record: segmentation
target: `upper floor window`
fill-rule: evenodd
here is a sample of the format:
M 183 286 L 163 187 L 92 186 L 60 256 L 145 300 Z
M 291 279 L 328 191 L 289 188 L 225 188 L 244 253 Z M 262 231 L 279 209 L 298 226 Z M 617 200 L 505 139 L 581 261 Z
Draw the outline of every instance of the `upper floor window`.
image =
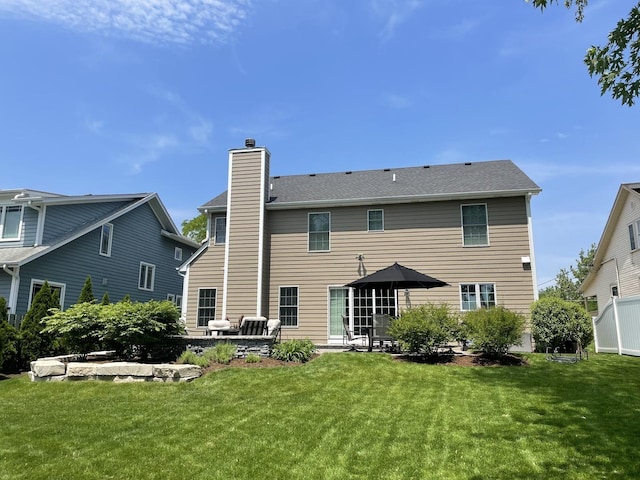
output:
M 113 231 L 113 225 L 108 223 L 103 225 L 101 230 L 100 251 L 100 255 L 107 256 L 111 256 L 111 251 Z
M 368 231 L 384 231 L 384 217 L 383 210 L 381 209 L 379 210 L 368 210 L 367 215 L 368 227 Z
M 20 233 L 20 229 L 22 218 L 22 206 L 17 206 L 0 206 L 0 240 L 12 240 L 19 239 Z
M 628 225 L 629 238 L 630 244 L 630 249 L 633 251 L 640 247 L 640 219 L 634 223 Z
M 216 217 L 214 223 L 214 244 L 226 244 L 226 217 Z
M 298 286 L 285 286 L 280 288 L 279 303 L 279 316 L 282 326 L 293 327 L 298 327 Z
M 183 254 L 182 248 L 176 247 L 175 246 L 174 255 L 174 259 L 182 262 Z
M 330 212 L 324 212 L 322 213 L 309 213 L 308 220 L 308 251 L 330 251 Z
M 139 283 L 138 288 L 141 290 L 153 291 L 154 289 L 155 269 L 155 265 L 150 264 L 142 262 L 140 262 L 139 277 Z
M 496 306 L 495 284 L 491 283 L 471 283 L 469 284 L 461 284 L 460 289 L 461 309 L 464 311 L 474 310 L 480 308 L 488 308 Z
M 488 246 L 488 231 L 487 208 L 487 204 L 475 204 L 473 205 L 462 205 L 461 208 L 463 239 L 463 246 Z

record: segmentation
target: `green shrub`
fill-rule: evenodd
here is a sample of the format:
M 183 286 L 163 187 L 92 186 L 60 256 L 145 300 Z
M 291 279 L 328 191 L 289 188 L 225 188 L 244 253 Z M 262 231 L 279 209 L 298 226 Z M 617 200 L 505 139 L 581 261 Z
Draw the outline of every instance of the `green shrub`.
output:
M 92 351 L 99 350 L 104 347 L 105 327 L 101 315 L 101 306 L 93 303 L 78 303 L 63 311 L 56 309 L 51 310 L 50 315 L 44 318 L 45 326 L 43 333 L 58 337 L 66 353 L 86 354 Z
M 497 307 L 480 309 L 466 312 L 464 316 L 464 322 L 468 328 L 468 334 L 474 348 L 490 355 L 502 355 L 506 354 L 511 346 L 516 345 L 522 345 L 522 336 L 524 332 L 525 324 L 525 318 L 522 314 L 511 311 L 503 307 L 499 306 Z
M 44 326 L 43 319 L 49 315 L 49 309 L 60 308 L 58 296 L 52 292 L 47 280 L 33 299 L 31 307 L 25 316 L 20 326 L 20 345 L 22 366 L 27 367 L 31 361 L 42 357 L 60 354 L 63 351 L 57 338 L 54 333 L 43 333 Z
M 280 360 L 291 362 L 298 362 L 303 363 L 310 360 L 316 349 L 314 344 L 308 339 L 292 339 L 274 345 L 271 353 L 271 357 Z
M 19 331 L 16 328 L 9 324 L 7 320 L 2 319 L 0 322 L 0 372 L 9 373 L 17 373 L 20 369 Z
M 104 338 L 106 345 L 122 355 L 130 357 L 136 356 L 145 359 L 153 352 L 159 355 L 172 351 L 176 343 L 172 336 L 184 334 L 184 326 L 179 320 L 179 312 L 173 302 L 152 300 L 144 303 L 125 301 L 114 304 L 100 305 L 101 319 L 105 325 Z
M 245 359 L 246 363 L 260 363 L 262 360 L 260 356 L 254 353 L 251 353 L 247 355 Z
M 179 357 L 177 361 L 178 364 L 190 364 L 205 367 L 209 366 L 210 362 L 207 358 L 198 355 L 192 351 L 187 350 L 182 353 Z
M 184 333 L 184 328 L 179 319 L 179 312 L 171 301 L 151 301 L 143 303 L 134 303 L 127 300 L 116 304 L 83 303 L 74 305 L 65 311 L 52 310 L 52 314 L 45 318 L 46 326 L 44 333 L 58 337 L 71 353 L 85 353 L 100 348 L 114 349 L 120 356 L 147 358 L 153 353 L 155 357 L 169 357 L 173 353 L 175 359 L 176 335 Z
M 225 342 L 223 343 L 218 343 L 212 348 L 206 349 L 203 355 L 206 359 L 215 363 L 225 364 L 229 364 L 234 357 L 237 349 L 235 345 L 231 343 Z
M 580 342 L 585 347 L 593 340 L 593 328 L 591 320 L 585 309 L 576 303 L 567 301 L 557 297 L 544 297 L 533 303 L 531 310 L 531 328 L 533 337 L 536 343 L 536 350 L 541 351 L 561 346 L 566 342 Z
M 458 324 L 458 315 L 450 311 L 450 307 L 446 304 L 435 304 L 429 303 L 405 310 L 399 317 L 390 324 L 389 334 L 399 342 L 403 350 L 413 353 L 418 353 L 426 355 L 431 355 L 437 352 L 437 347 L 447 343 L 455 338 L 454 334 Z

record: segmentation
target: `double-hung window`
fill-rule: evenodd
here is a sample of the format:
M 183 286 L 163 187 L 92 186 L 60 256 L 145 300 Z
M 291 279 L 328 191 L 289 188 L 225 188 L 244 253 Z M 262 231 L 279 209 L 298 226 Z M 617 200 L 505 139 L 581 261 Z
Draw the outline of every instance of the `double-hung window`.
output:
M 142 262 L 140 262 L 139 277 L 139 283 L 138 288 L 141 290 L 154 291 L 155 265 L 150 264 Z
M 197 327 L 206 327 L 209 321 L 215 320 L 216 314 L 216 294 L 217 292 L 215 288 L 200 288 L 198 291 L 198 299 L 197 322 Z
M 100 255 L 107 256 L 111 256 L 111 252 L 113 233 L 113 225 L 109 223 L 103 225 L 101 230 L 100 251 Z
M 308 220 L 308 251 L 330 251 L 330 212 L 324 212 L 322 213 L 309 213 Z
M 461 211 L 463 238 L 463 246 L 486 246 L 489 244 L 488 235 L 487 204 L 474 204 L 472 205 L 461 205 Z
M 22 206 L 17 206 L 14 205 L 10 206 L 0 206 L 0 240 L 15 240 L 20 238 L 20 228 L 22 221 Z
M 298 327 L 298 286 L 280 286 L 279 303 L 279 316 L 282 326 L 287 327 Z
M 178 247 L 175 247 L 174 250 L 174 259 L 182 262 L 183 254 L 182 248 Z
M 640 248 L 640 220 L 628 225 L 629 239 L 631 252 L 639 248 Z
M 464 311 L 475 310 L 481 308 L 488 308 L 496 306 L 495 284 L 491 283 L 469 283 L 460 285 L 460 291 L 461 309 Z
M 383 209 L 377 210 L 368 210 L 367 215 L 368 227 L 368 231 L 384 231 L 384 218 Z
M 214 244 L 226 244 L 226 217 L 216 217 L 214 222 Z

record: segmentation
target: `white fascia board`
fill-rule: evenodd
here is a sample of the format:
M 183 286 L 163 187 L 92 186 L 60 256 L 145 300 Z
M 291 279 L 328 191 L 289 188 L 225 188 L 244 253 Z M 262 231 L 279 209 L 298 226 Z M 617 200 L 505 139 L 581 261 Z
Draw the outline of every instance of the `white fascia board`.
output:
M 202 245 L 198 242 L 194 241 L 185 236 L 176 234 L 165 230 L 161 230 L 161 235 L 181 243 L 192 247 L 197 249 Z

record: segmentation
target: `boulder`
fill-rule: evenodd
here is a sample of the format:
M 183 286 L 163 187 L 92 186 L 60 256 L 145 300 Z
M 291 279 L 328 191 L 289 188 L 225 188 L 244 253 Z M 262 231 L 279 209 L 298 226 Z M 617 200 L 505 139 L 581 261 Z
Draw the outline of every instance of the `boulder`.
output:
M 66 367 L 64 363 L 56 360 L 37 360 L 32 362 L 31 363 L 31 371 L 35 377 L 41 377 L 58 376 L 65 375 L 66 371 Z
M 131 362 L 109 362 L 111 363 L 98 364 L 96 371 L 97 376 L 137 377 L 153 377 L 153 365 L 149 364 L 143 364 Z

